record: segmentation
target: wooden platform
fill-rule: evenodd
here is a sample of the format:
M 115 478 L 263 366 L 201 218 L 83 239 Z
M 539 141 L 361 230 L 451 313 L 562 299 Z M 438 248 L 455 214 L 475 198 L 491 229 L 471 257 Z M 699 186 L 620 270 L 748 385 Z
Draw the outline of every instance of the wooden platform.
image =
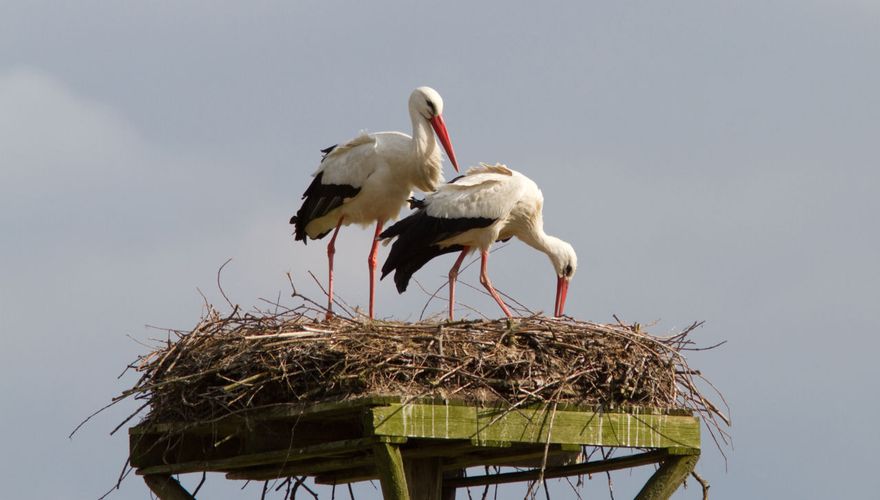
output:
M 595 408 L 567 406 L 507 409 L 501 406 L 481 406 L 454 401 L 421 400 L 405 401 L 398 397 L 367 397 L 355 400 L 307 405 L 284 405 L 198 423 L 141 424 L 130 429 L 130 462 L 161 500 L 192 498 L 170 475 L 205 471 L 226 473 L 228 479 L 268 480 L 299 475 L 314 476 L 317 483 L 339 484 L 380 478 L 385 499 L 426 499 L 453 498 L 455 488 L 537 479 L 546 448 L 549 460 L 543 477 L 550 478 L 620 469 L 650 464 L 661 464 L 637 497 L 642 500 L 668 498 L 692 470 L 700 454 L 700 421 L 688 411 L 661 411 L 637 408 L 605 413 Z M 600 461 L 578 463 L 578 453 L 584 445 L 639 449 L 631 454 Z M 509 465 L 531 468 L 525 471 L 484 476 L 461 477 L 460 470 L 481 465 Z

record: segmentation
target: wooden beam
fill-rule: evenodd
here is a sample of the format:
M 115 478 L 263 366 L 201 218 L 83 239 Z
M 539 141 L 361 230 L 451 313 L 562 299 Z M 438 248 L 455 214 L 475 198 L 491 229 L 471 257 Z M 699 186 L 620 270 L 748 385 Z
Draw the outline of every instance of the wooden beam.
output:
M 231 472 L 226 475 L 227 479 L 250 480 L 269 480 L 281 477 L 300 475 L 314 475 L 316 484 L 341 484 L 378 479 L 378 473 L 375 467 L 375 459 L 370 456 L 364 457 L 355 456 L 342 459 L 328 460 L 311 459 L 306 462 L 293 462 L 282 467 L 276 466 L 259 467 Z M 399 448 L 404 461 L 417 459 L 437 457 L 454 457 L 475 449 L 468 440 L 450 443 L 428 444 L 424 442 L 415 445 Z M 384 442 L 401 444 L 407 442 L 404 438 L 382 437 Z M 377 438 L 372 438 L 374 443 Z
M 488 449 L 483 448 L 471 449 L 477 453 L 464 454 L 450 459 L 444 462 L 444 470 L 464 469 L 475 466 L 493 465 L 519 467 L 530 467 L 523 462 L 543 460 L 545 450 L 543 444 L 533 446 L 519 446 L 510 448 Z M 551 445 L 548 451 L 548 462 L 552 465 L 564 465 L 555 462 L 558 455 L 571 453 L 560 449 L 559 445 Z
M 235 470 L 226 474 L 227 479 L 244 480 L 269 480 L 283 477 L 305 475 L 313 475 L 374 464 L 374 459 L 365 453 L 371 450 L 375 443 L 386 443 L 401 444 L 406 442 L 405 438 L 374 437 L 357 440 L 353 446 L 346 447 L 345 443 L 339 443 L 336 448 L 346 456 L 330 452 L 332 443 L 311 447 L 302 456 L 302 460 L 292 460 L 280 461 L 264 466 Z
M 532 443 L 546 443 L 549 437 L 550 443 L 645 448 L 682 447 L 700 449 L 700 425 L 697 417 L 651 413 L 613 413 L 558 410 L 553 418 L 553 431 L 549 432 L 552 412 L 547 408 L 530 408 L 511 411 L 472 406 L 411 404 L 393 404 L 373 407 L 366 410 L 365 432 L 380 435 L 436 439 L 470 439 L 479 444 Z
M 405 459 L 452 456 L 457 456 L 474 450 L 474 445 L 468 440 L 461 440 L 455 441 L 451 440 L 443 441 L 416 441 L 410 440 L 405 447 L 401 447 L 401 451 Z
M 307 422 L 264 424 L 255 424 L 212 434 L 201 429 L 192 432 L 161 434 L 130 434 L 129 456 L 131 465 L 139 469 L 170 464 L 202 463 L 248 455 L 276 452 L 285 453 L 289 449 L 298 449 L 330 442 L 359 439 L 363 437 L 360 418 L 352 418 L 344 421 L 336 420 L 331 423 Z M 184 471 L 159 470 L 155 473 L 176 473 Z
M 326 484 L 330 485 L 335 484 L 343 484 L 380 479 L 380 475 L 375 465 L 375 460 L 372 460 L 372 465 L 367 465 L 344 469 L 340 469 L 324 474 L 319 474 L 314 477 L 315 484 Z M 359 464 L 351 464 L 354 465 L 361 465 Z
M 274 405 L 232 414 L 212 421 L 199 424 L 188 422 L 143 423 L 129 428 L 129 435 L 146 434 L 201 433 L 213 434 L 233 431 L 242 427 L 260 423 L 289 420 L 299 421 L 308 420 L 324 421 L 328 418 L 343 417 L 356 414 L 363 409 L 375 406 L 382 406 L 407 402 L 442 407 L 471 407 L 474 403 L 464 400 L 435 398 L 431 397 L 421 398 L 402 397 L 398 395 L 384 395 L 381 394 L 341 401 L 294 403 Z M 685 409 L 658 409 L 642 407 L 625 407 L 619 410 L 620 413 L 632 413 L 677 416 L 690 416 L 692 411 Z M 558 404 L 558 410 L 581 412 L 600 412 L 601 408 L 591 405 Z M 482 406 L 489 410 L 505 410 L 506 403 L 486 403 Z
M 416 459 L 404 460 L 404 466 L 408 492 L 411 499 L 420 500 L 441 500 L 442 485 L 443 475 L 441 467 L 441 460 L 438 458 L 422 458 Z
M 159 500 L 195 500 L 195 498 L 181 486 L 179 482 L 168 475 L 158 474 L 144 476 L 144 481 L 152 492 L 157 496 Z
M 541 460 L 544 456 L 544 451 L 543 447 L 488 448 L 478 448 L 470 447 L 469 451 L 478 451 L 473 453 L 450 457 L 440 462 L 440 467 L 443 472 L 459 472 L 464 468 L 481 465 L 502 465 L 525 460 Z M 333 462 L 345 466 L 334 469 L 328 468 L 322 473 L 315 476 L 315 484 L 337 484 L 356 483 L 362 481 L 370 481 L 379 478 L 379 473 L 374 465 L 375 461 L 371 458 Z M 417 448 L 400 450 L 405 465 L 414 458 L 422 458 L 440 455 L 430 455 Z M 270 478 L 263 476 L 240 473 L 242 474 L 226 474 L 227 479 L 245 479 L 258 480 L 273 479 L 278 476 Z M 562 451 L 556 444 L 550 447 L 549 460 L 550 464 L 561 454 L 572 453 L 568 451 Z M 297 474 L 287 470 L 284 475 L 301 475 L 308 472 L 302 471 Z M 456 475 L 445 477 L 462 477 Z M 446 482 L 442 487 L 446 490 Z M 518 448 L 522 451 L 514 451 Z
M 445 471 L 443 477 L 443 482 L 441 492 L 441 500 L 456 500 L 456 488 L 448 486 L 448 480 L 464 477 L 464 469 L 456 469 L 454 470 Z
M 142 475 L 155 474 L 174 474 L 207 471 L 221 472 L 257 466 L 275 464 L 283 465 L 317 457 L 326 457 L 339 454 L 356 452 L 371 448 L 377 440 L 375 437 L 358 439 L 337 441 L 299 448 L 284 449 L 275 451 L 258 453 L 244 454 L 228 458 L 201 460 L 144 467 L 139 469 L 137 473 Z
M 408 492 L 406 476 L 404 469 L 403 461 L 398 446 L 387 443 L 378 443 L 373 446 L 374 454 L 382 488 L 384 500 L 411 500 Z
M 656 463 L 664 459 L 668 454 L 663 450 L 657 450 L 649 452 L 574 465 L 556 467 L 549 467 L 544 470 L 543 478 L 548 479 L 616 470 Z M 450 479 L 445 482 L 445 486 L 456 488 L 536 480 L 541 476 L 540 468 L 527 471 L 485 475 L 462 478 Z
M 635 500 L 668 500 L 684 481 L 693 470 L 699 458 L 699 455 L 680 455 L 676 456 L 670 456 L 662 461 L 661 465 L 648 481 L 636 497 Z
M 434 490 L 442 471 L 459 470 L 474 465 L 518 463 L 531 465 L 543 459 L 544 445 L 550 442 L 550 458 L 563 458 L 566 452 L 578 452 L 581 445 L 644 448 L 656 451 L 583 464 L 563 465 L 549 460 L 543 476 L 549 478 L 613 470 L 660 462 L 661 466 L 642 491 L 640 500 L 653 500 L 675 491 L 696 463 L 700 445 L 700 421 L 689 412 L 636 408 L 606 412 L 600 409 L 560 405 L 555 414 L 546 405 L 510 410 L 498 405 L 478 406 L 465 402 L 402 399 L 398 397 L 370 397 L 359 400 L 273 408 L 196 425 L 179 423 L 145 425 L 130 429 L 131 462 L 155 493 L 157 487 L 171 500 L 192 498 L 170 474 L 203 471 L 227 472 L 230 479 L 271 479 L 296 475 L 318 475 L 316 481 L 341 483 L 380 477 L 386 499 L 439 498 Z M 537 470 L 464 478 L 449 478 L 441 483 L 447 493 L 457 487 L 537 479 L 541 471 Z M 407 490 L 407 484 L 427 486 L 427 492 Z M 405 447 L 396 446 L 411 440 Z
M 129 429 L 129 434 L 202 433 L 215 433 L 219 430 L 228 431 L 250 426 L 256 423 L 263 423 L 284 420 L 302 421 L 307 420 L 324 421 L 328 418 L 344 417 L 348 415 L 356 415 L 361 409 L 373 406 L 400 402 L 403 398 L 399 396 L 388 396 L 378 395 L 342 401 L 317 403 L 312 402 L 275 405 L 268 407 L 257 408 L 233 414 L 202 424 L 195 424 L 191 422 L 177 422 L 145 423 L 137 425 Z
M 267 466 L 253 469 L 243 469 L 227 473 L 226 478 L 232 480 L 266 481 L 281 478 L 306 475 L 311 476 L 326 474 L 332 474 L 355 467 L 370 467 L 373 472 L 370 478 L 374 479 L 378 477 L 375 472 L 375 459 L 370 455 L 361 455 L 327 459 L 316 459 L 284 465 Z

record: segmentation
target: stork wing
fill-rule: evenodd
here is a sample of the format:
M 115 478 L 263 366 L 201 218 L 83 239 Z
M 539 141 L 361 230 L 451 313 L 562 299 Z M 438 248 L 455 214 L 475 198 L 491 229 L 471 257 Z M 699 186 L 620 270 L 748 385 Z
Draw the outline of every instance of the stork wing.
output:
M 325 155 L 315 175 L 323 173 L 323 183 L 346 185 L 358 188 L 362 187 L 366 179 L 372 174 L 376 167 L 375 151 L 377 143 L 374 136 L 367 134 L 362 134 L 346 143 L 336 146 Z
M 289 222 L 295 225 L 295 239 L 305 241 L 307 236 L 305 228 L 310 222 L 327 214 L 358 194 L 366 180 L 375 171 L 375 161 L 371 161 L 375 146 L 375 139 L 367 134 L 362 134 L 349 142 L 322 150 L 324 156 L 312 182 L 303 195 L 303 204 Z M 328 233 L 327 232 L 315 236 L 317 240 Z
M 427 214 L 433 217 L 448 219 L 469 218 L 485 218 L 496 220 L 507 216 L 520 198 L 524 187 L 520 176 L 515 176 L 512 171 L 501 165 L 491 166 L 472 167 L 466 175 L 442 186 L 436 191 L 426 196 L 425 203 Z
M 459 245 L 439 246 L 440 242 L 468 230 L 490 226 L 496 220 L 489 218 L 466 218 L 448 219 L 429 216 L 426 209 L 422 208 L 388 228 L 378 237 L 382 239 L 397 238 L 392 247 L 382 268 L 382 279 L 391 272 L 395 272 L 394 279 L 398 292 L 403 293 L 406 289 L 411 276 L 431 259 L 444 254 L 459 251 L 465 248 Z

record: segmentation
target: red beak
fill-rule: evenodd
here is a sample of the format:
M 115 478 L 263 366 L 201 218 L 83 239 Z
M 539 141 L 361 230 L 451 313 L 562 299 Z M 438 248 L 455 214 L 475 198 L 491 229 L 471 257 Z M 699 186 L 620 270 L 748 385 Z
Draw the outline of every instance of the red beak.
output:
M 563 315 L 563 313 L 569 282 L 565 277 L 558 277 L 554 316 L 559 317 Z
M 448 156 L 456 172 L 459 172 L 459 168 L 457 162 L 454 151 L 451 144 L 445 123 L 441 115 L 437 115 L 430 119 L 430 122 L 433 128 Z

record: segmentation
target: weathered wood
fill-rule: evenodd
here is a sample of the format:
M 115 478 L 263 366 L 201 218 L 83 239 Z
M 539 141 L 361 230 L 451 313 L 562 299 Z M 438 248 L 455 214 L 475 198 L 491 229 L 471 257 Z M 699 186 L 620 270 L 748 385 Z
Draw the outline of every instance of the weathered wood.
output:
M 441 500 L 442 482 L 443 476 L 441 466 L 441 460 L 438 458 L 420 458 L 422 459 L 404 460 L 404 465 L 408 491 L 411 499 L 426 500 Z
M 373 444 L 377 442 L 377 437 L 338 441 L 320 444 L 307 447 L 286 449 L 268 452 L 246 454 L 225 458 L 210 460 L 202 460 L 144 467 L 138 470 L 138 474 L 146 475 L 151 474 L 175 474 L 206 471 L 213 472 L 220 472 L 264 465 L 279 464 L 284 465 L 316 457 L 355 452 L 371 448 Z
M 440 463 L 441 471 L 453 471 L 475 466 L 519 463 L 527 460 L 540 461 L 544 455 L 544 445 L 496 448 L 472 447 L 460 450 L 460 454 L 445 457 Z M 316 484 L 340 484 L 379 479 L 379 472 L 371 465 L 375 462 L 370 459 L 362 460 L 353 458 L 353 460 L 333 462 L 342 465 L 336 470 L 324 467 L 315 478 Z M 442 458 L 441 454 L 431 454 L 428 450 L 435 448 L 447 452 L 452 450 L 439 446 L 426 448 L 406 448 L 401 450 L 405 465 L 414 459 L 430 457 Z M 261 475 L 232 473 L 226 476 L 230 479 L 264 480 L 278 477 L 308 473 L 307 471 L 286 469 L 284 474 L 271 477 Z M 562 450 L 559 445 L 550 445 L 548 464 L 555 465 L 557 456 L 570 454 L 572 452 Z
M 179 500 L 189 495 L 169 474 L 203 471 L 226 472 L 229 479 L 267 480 L 292 476 L 313 475 L 317 483 L 338 484 L 380 478 L 385 499 L 454 499 L 454 488 L 538 479 L 540 469 L 466 478 L 449 476 L 464 468 L 481 465 L 508 465 L 536 467 L 543 462 L 545 446 L 549 444 L 545 478 L 609 471 L 660 462 L 661 466 L 640 494 L 640 499 L 668 498 L 692 469 L 700 448 L 700 420 L 684 411 L 635 408 L 605 412 L 597 408 L 560 405 L 554 415 L 548 406 L 533 406 L 509 411 L 502 405 L 476 405 L 460 401 L 441 402 L 428 399 L 406 400 L 392 395 L 308 406 L 294 405 L 235 415 L 198 425 L 170 423 L 138 426 L 130 430 L 131 463 L 163 499 Z M 583 464 L 565 465 L 582 445 L 645 448 L 655 451 Z
M 501 449 L 495 449 L 477 448 L 475 453 L 460 455 L 444 462 L 445 470 L 451 470 L 479 465 L 489 465 L 527 467 L 526 462 L 542 461 L 545 454 L 545 445 L 536 445 L 527 447 L 523 446 Z M 573 452 L 562 450 L 559 445 L 551 445 L 547 452 L 549 465 L 564 465 L 556 463 L 556 459 L 560 454 L 567 455 Z
M 353 468 L 370 470 L 370 474 L 366 477 L 358 480 L 375 479 L 379 478 L 375 466 L 375 460 L 372 455 L 364 454 L 362 455 L 323 459 L 315 459 L 283 465 L 277 465 L 233 471 L 226 474 L 226 478 L 232 480 L 240 480 L 263 481 L 287 477 L 304 475 L 322 477 L 328 477 Z M 325 484 L 342 484 L 346 481 L 336 481 L 330 480 Z
M 270 480 L 283 477 L 320 474 L 357 467 L 373 466 L 376 461 L 367 452 L 372 450 L 372 445 L 378 443 L 386 443 L 401 444 L 406 442 L 406 438 L 384 437 L 374 437 L 357 440 L 349 446 L 344 442 L 339 443 L 335 446 L 331 443 L 320 445 L 321 451 L 318 446 L 309 448 L 297 459 L 282 460 L 274 462 L 270 465 L 244 468 L 230 472 L 226 474 L 227 479 L 242 480 Z
M 157 496 L 159 500 L 195 500 L 193 496 L 182 487 L 179 482 L 168 475 L 160 474 L 155 474 L 151 475 L 145 475 L 143 479 L 151 491 Z
M 406 476 L 402 458 L 398 446 L 387 443 L 378 443 L 373 446 L 374 454 L 382 488 L 384 500 L 411 500 L 408 492 Z
M 324 421 L 329 418 L 357 413 L 363 408 L 375 406 L 402 402 L 401 396 L 379 395 L 349 400 L 318 403 L 295 403 L 274 406 L 269 408 L 258 408 L 229 415 L 214 421 L 196 425 L 191 422 L 176 422 L 150 423 L 140 424 L 129 429 L 129 434 L 172 433 L 182 432 L 191 433 L 215 433 L 219 431 L 233 431 L 244 426 L 249 426 L 255 423 L 269 423 L 280 420 L 297 420 L 301 421 L 310 419 Z
M 699 458 L 699 455 L 673 455 L 662 461 L 660 467 L 651 477 L 635 498 L 635 500 L 668 500 L 684 481 L 693 470 Z
M 375 465 L 375 458 L 372 465 L 349 468 L 343 468 L 323 474 L 319 474 L 314 477 L 314 483 L 319 484 L 338 485 L 343 484 L 380 479 L 380 475 Z
M 449 457 L 460 456 L 461 454 L 473 451 L 474 447 L 470 441 L 466 440 L 454 440 L 442 441 L 434 440 L 430 441 L 416 440 L 409 440 L 405 447 L 400 447 L 405 459 L 410 459 L 436 457 Z
M 443 483 L 441 487 L 441 500 L 456 500 L 456 488 L 448 485 L 448 480 L 464 477 L 464 469 L 456 469 L 454 470 L 446 471 L 443 476 Z
M 548 479 L 616 470 L 655 463 L 664 459 L 667 455 L 664 450 L 657 450 L 649 452 L 574 465 L 556 467 L 549 467 L 544 470 L 543 477 Z M 536 480 L 541 474 L 540 469 L 526 471 L 476 476 L 464 478 L 448 479 L 444 485 L 456 488 Z
M 244 426 L 248 427 L 256 423 L 269 423 L 281 420 L 324 420 L 355 413 L 362 409 L 377 406 L 408 403 L 442 406 L 458 406 L 473 407 L 472 403 L 466 400 L 431 398 L 412 398 L 386 394 L 382 394 L 341 401 L 294 403 L 250 410 L 228 415 L 215 421 L 198 424 L 183 422 L 145 423 L 129 428 L 129 434 L 172 433 L 202 433 L 215 434 L 219 432 L 232 432 Z M 621 407 L 616 412 L 678 416 L 688 416 L 692 413 L 686 409 L 659 409 L 643 407 Z M 561 403 L 557 409 L 561 411 L 569 411 L 593 413 L 601 411 L 600 407 L 589 405 L 580 405 Z M 489 410 L 504 410 L 507 403 L 497 403 L 482 403 L 482 408 Z
M 207 432 L 207 427 L 185 432 L 157 433 L 131 433 L 130 438 L 130 464 L 139 469 L 155 466 L 199 462 L 208 462 L 248 455 L 279 451 L 284 452 L 291 448 L 301 448 L 331 442 L 364 438 L 358 413 L 344 420 L 335 420 L 329 423 L 312 421 L 260 423 L 253 423 L 236 428 L 229 428 L 225 425 L 219 427 L 215 433 Z
M 378 435 L 441 439 L 472 439 L 476 444 L 531 443 L 547 443 L 552 411 L 546 408 L 533 408 L 511 411 L 469 406 L 412 404 L 392 404 L 384 406 L 371 407 L 367 412 L 365 431 Z M 553 430 L 550 434 L 550 443 L 649 448 L 682 447 L 700 449 L 700 431 L 699 420 L 693 416 L 668 415 L 662 414 L 583 412 L 557 410 L 553 421 Z

